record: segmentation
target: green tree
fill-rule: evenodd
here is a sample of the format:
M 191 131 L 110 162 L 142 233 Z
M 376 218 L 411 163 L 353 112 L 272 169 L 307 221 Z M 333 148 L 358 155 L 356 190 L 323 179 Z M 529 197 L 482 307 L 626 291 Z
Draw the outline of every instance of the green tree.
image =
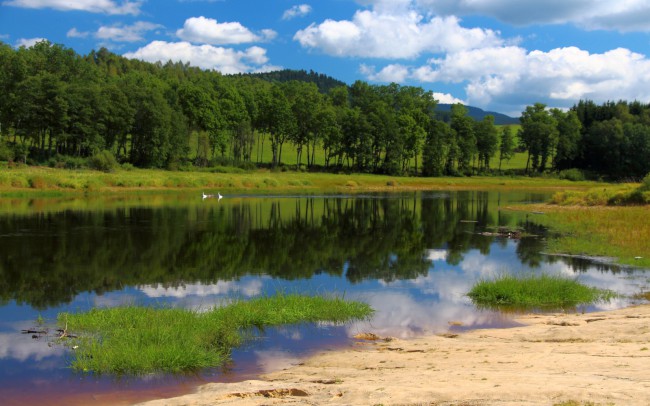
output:
M 479 165 L 479 169 L 484 168 L 482 169 L 489 170 L 490 168 L 490 160 L 496 153 L 498 146 L 499 138 L 497 129 L 494 124 L 494 116 L 490 115 L 486 115 L 483 120 L 476 123 L 475 126 L 475 132 L 477 147 Z
M 558 134 L 557 135 L 557 146 L 555 155 L 553 159 L 553 167 L 557 170 L 568 169 L 574 166 L 574 162 L 579 152 L 579 147 L 581 136 L 581 132 L 582 126 L 575 111 L 564 112 L 558 109 L 552 109 L 551 112 L 557 123 Z
M 515 151 L 515 143 L 514 136 L 512 132 L 512 128 L 509 126 L 504 126 L 502 129 L 499 147 L 499 169 L 500 171 L 503 160 L 509 161 L 514 155 Z
M 473 123 L 473 119 L 467 115 L 467 109 L 461 104 L 454 104 L 451 109 L 451 118 L 450 125 L 455 134 L 455 138 L 457 143 L 458 153 L 457 158 L 458 168 L 459 172 L 468 173 L 471 171 L 471 163 L 477 151 L 477 143 Z
M 449 141 L 452 136 L 452 131 L 448 124 L 438 120 L 432 120 L 429 126 L 426 139 L 423 150 L 423 166 L 422 170 L 424 176 L 441 176 L 445 174 L 445 170 L 447 159 L 450 149 L 450 145 Z
M 542 103 L 536 103 L 535 105 L 527 107 L 520 119 L 522 126 L 519 132 L 519 140 L 528 152 L 528 157 L 526 171 L 530 168 L 535 171 L 543 172 L 549 159 L 557 144 L 558 136 L 557 121 L 550 113 Z

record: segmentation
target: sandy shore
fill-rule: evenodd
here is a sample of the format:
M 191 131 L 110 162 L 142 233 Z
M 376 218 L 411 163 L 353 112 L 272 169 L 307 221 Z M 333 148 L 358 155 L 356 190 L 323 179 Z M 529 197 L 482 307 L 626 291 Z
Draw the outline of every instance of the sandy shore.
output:
M 209 384 L 201 387 L 193 394 L 143 403 L 149 406 L 160 405 L 272 405 L 283 404 L 306 405 L 402 405 L 406 404 L 461 405 L 553 405 L 571 400 L 606 405 L 650 405 L 650 304 L 608 312 L 583 314 L 526 315 L 517 318 L 522 327 L 506 329 L 476 330 L 464 333 L 428 336 L 410 340 L 393 339 L 361 340 L 352 348 L 339 351 L 326 351 L 290 368 L 262 376 L 260 380 L 226 384 Z

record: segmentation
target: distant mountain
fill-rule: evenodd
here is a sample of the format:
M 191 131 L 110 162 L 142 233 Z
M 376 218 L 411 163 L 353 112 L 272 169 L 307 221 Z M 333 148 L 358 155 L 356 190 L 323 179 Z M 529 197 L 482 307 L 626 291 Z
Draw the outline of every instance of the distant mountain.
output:
M 301 81 L 315 83 L 321 93 L 328 93 L 333 88 L 341 86 L 347 86 L 347 84 L 324 74 L 315 73 L 312 69 L 308 72 L 304 70 L 294 70 L 286 69 L 284 70 L 259 73 L 245 74 L 250 76 L 255 77 L 271 82 L 278 83 L 282 83 L 290 81 Z
M 499 113 L 485 111 L 479 108 L 470 106 L 465 106 L 468 111 L 468 115 L 477 121 L 483 120 L 484 116 L 490 115 L 494 116 L 496 125 L 505 125 L 520 124 L 519 118 L 512 117 Z M 439 120 L 449 122 L 451 109 L 452 104 L 438 104 L 436 108 L 436 115 Z

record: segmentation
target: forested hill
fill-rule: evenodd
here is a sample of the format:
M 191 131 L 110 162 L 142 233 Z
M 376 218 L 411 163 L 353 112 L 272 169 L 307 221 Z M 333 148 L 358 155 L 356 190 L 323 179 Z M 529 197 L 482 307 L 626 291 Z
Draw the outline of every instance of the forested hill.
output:
M 495 118 L 494 125 L 505 125 L 520 124 L 519 118 L 512 117 L 499 113 L 485 111 L 479 108 L 470 106 L 466 106 L 466 108 L 470 117 L 477 121 L 483 120 L 485 116 L 491 115 Z M 437 104 L 436 113 L 437 118 L 448 123 L 451 118 L 451 110 L 452 104 Z
M 283 70 L 260 73 L 242 74 L 242 76 L 250 76 L 265 80 L 270 82 L 279 84 L 291 81 L 299 81 L 311 83 L 315 83 L 321 93 L 326 94 L 332 89 L 341 86 L 347 86 L 347 84 L 324 74 L 317 73 L 312 70 L 308 72 L 304 70 L 294 70 L 287 69 Z

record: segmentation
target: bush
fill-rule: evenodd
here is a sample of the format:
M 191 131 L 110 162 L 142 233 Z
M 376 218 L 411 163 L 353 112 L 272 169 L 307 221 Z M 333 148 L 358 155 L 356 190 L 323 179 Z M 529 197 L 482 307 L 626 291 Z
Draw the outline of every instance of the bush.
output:
M 89 166 L 93 169 L 98 170 L 105 172 L 113 172 L 119 165 L 116 159 L 110 151 L 104 150 L 90 157 L 88 161 Z
M 572 181 L 584 181 L 586 178 L 584 174 L 581 170 L 574 168 L 573 169 L 569 169 L 560 171 L 559 176 L 560 180 L 561 179 Z
M 650 173 L 645 176 L 639 189 L 641 191 L 650 191 Z
M 15 156 L 13 149 L 5 142 L 0 142 L 0 161 L 13 161 Z
M 64 158 L 63 156 L 63 168 L 68 169 L 81 169 L 87 167 L 87 162 L 85 158 L 69 156 L 65 156 Z

